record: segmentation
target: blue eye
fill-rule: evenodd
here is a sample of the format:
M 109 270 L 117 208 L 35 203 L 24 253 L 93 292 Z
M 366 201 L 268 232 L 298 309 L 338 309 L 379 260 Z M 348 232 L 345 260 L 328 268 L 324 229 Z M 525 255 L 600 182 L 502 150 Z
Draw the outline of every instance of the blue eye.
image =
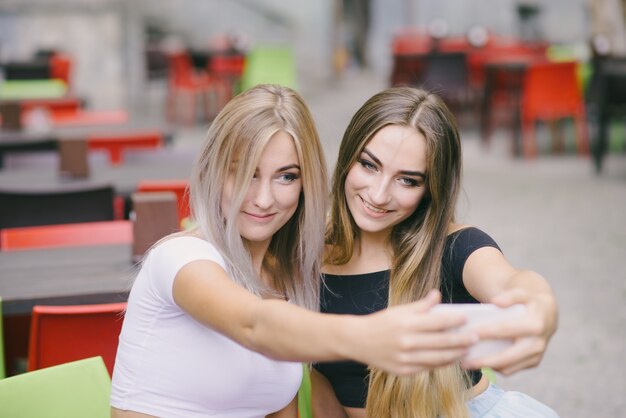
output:
M 293 182 L 297 180 L 299 178 L 299 174 L 293 173 L 287 172 L 289 173 L 281 173 L 278 177 L 278 181 L 284 184 L 288 184 Z
M 420 186 L 420 182 L 418 180 L 411 178 L 403 177 L 398 179 L 401 184 L 408 187 L 416 187 Z
M 368 170 L 372 171 L 376 170 L 376 166 L 371 162 L 365 159 L 361 158 L 359 158 L 358 161 L 361 166 Z

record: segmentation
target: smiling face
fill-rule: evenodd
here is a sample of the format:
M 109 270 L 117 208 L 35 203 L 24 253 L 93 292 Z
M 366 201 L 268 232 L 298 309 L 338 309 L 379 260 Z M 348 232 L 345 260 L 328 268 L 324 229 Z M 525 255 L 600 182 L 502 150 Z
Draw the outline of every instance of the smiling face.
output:
M 383 233 L 387 237 L 393 227 L 409 217 L 415 211 L 426 192 L 426 141 L 422 134 L 410 127 L 395 125 L 388 125 L 378 131 L 366 145 L 348 172 L 345 182 L 345 190 L 347 205 L 355 222 L 363 233 Z
M 282 130 L 272 136 L 262 152 L 252 180 L 241 207 L 238 212 L 236 221 L 239 232 L 244 242 L 268 245 L 274 234 L 289 221 L 298 207 L 299 199 L 302 187 L 300 163 L 294 142 L 291 136 Z M 233 172 L 228 178 L 223 191 L 221 206 L 223 213 L 228 214 L 232 200 L 234 183 L 234 167 Z

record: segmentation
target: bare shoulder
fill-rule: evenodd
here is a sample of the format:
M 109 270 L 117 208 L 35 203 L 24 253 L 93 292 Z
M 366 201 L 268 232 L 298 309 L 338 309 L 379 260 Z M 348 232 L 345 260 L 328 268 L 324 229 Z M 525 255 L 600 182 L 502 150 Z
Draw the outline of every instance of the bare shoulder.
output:
M 463 224 L 453 223 L 449 225 L 448 230 L 448 235 L 452 234 L 461 230 L 466 229 L 472 227 L 474 227 L 474 225 L 468 224 Z

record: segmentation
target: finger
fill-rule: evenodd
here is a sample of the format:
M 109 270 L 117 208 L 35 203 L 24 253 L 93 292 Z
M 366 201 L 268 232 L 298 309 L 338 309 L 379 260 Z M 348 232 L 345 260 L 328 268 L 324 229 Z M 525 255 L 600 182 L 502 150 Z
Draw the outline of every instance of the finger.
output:
M 541 359 L 539 355 L 535 357 L 529 358 L 525 361 L 520 363 L 514 364 L 513 366 L 501 369 L 498 371 L 502 374 L 509 376 L 519 371 L 527 369 L 536 367 L 539 363 Z
M 464 362 L 463 366 L 469 368 L 477 368 L 488 367 L 499 371 L 512 368 L 518 368 L 518 365 L 523 365 L 524 368 L 529 367 L 534 360 L 534 365 L 538 364 L 542 354 L 540 344 L 530 342 L 527 340 L 521 340 L 510 347 L 498 353 Z
M 476 334 L 469 332 L 440 332 L 422 333 L 424 332 L 416 334 L 411 340 L 408 340 L 407 347 L 407 351 L 424 350 L 431 350 L 454 349 L 460 348 L 463 349 L 467 349 L 477 342 L 478 338 Z
M 531 314 L 528 314 L 521 318 L 499 323 L 479 325 L 472 329 L 475 332 L 483 339 L 503 339 L 512 338 L 517 339 L 525 337 L 532 337 L 541 336 L 543 329 L 542 322 L 535 316 Z
M 418 315 L 414 315 L 411 322 L 412 328 L 413 329 L 418 332 L 426 332 L 449 331 L 451 332 L 465 324 L 467 320 L 466 316 L 459 312 L 430 312 L 428 313 L 422 313 Z M 478 334 L 472 330 L 471 334 L 478 335 Z
M 430 310 L 434 306 L 441 302 L 441 294 L 437 289 L 433 289 L 428 292 L 426 296 L 418 301 L 412 303 L 407 306 L 413 308 L 414 312 L 426 312 Z

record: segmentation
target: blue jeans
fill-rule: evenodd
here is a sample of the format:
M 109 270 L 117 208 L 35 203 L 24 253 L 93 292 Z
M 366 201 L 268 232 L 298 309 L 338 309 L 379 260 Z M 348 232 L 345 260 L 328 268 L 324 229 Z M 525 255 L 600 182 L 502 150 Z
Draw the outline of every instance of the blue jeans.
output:
M 467 404 L 472 418 L 559 418 L 558 414 L 552 409 L 527 395 L 520 392 L 512 391 L 505 391 L 496 385 L 490 384 L 488 388 L 482 393 L 469 401 Z

